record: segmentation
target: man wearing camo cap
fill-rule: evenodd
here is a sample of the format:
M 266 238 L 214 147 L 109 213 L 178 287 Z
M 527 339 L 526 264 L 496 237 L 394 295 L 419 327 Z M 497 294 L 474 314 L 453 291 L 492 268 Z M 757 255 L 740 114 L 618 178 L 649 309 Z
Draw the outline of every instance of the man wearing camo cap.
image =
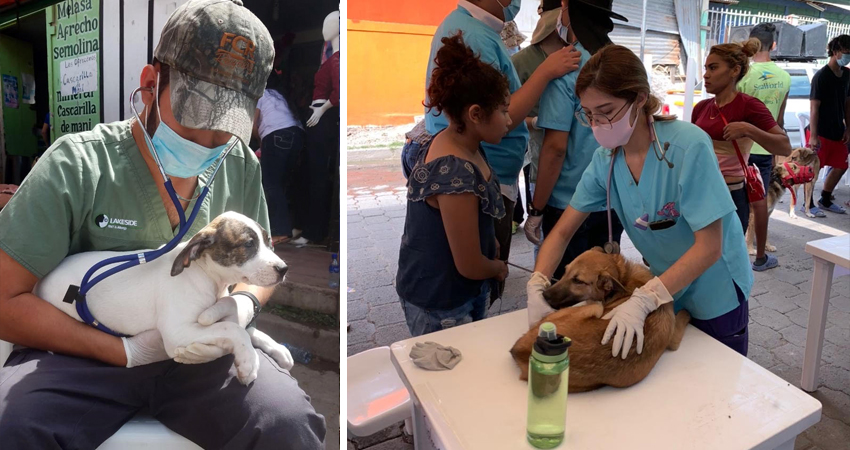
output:
M 191 364 L 179 364 L 167 358 L 159 331 L 150 330 L 129 338 L 117 338 L 73 319 L 32 293 L 35 284 L 69 255 L 89 251 L 127 251 L 160 247 L 174 237 L 179 229 L 178 214 L 167 193 L 149 145 L 153 145 L 186 211 L 204 186 L 213 183 L 186 240 L 224 211 L 238 211 L 270 229 L 258 161 L 248 147 L 257 100 L 262 95 L 274 56 L 271 36 L 260 20 L 235 0 L 192 0 L 176 10 L 164 26 L 154 61 L 140 72 L 140 93 L 144 108 L 135 119 L 96 126 L 93 130 L 57 138 L 0 215 L 0 339 L 18 344 L 0 372 L 0 440 L 4 449 L 96 448 L 140 411 L 146 411 L 160 422 L 204 448 L 261 449 L 324 449 L 325 423 L 295 380 L 262 352 L 258 377 L 248 388 L 237 382 L 232 357 L 211 346 Z M 254 304 L 249 295 L 236 294 L 221 299 L 207 311 L 215 318 L 247 325 L 254 316 Z M 264 304 L 272 290 L 240 284 L 233 291 L 247 291 Z M 213 182 L 210 178 L 218 158 L 233 145 Z

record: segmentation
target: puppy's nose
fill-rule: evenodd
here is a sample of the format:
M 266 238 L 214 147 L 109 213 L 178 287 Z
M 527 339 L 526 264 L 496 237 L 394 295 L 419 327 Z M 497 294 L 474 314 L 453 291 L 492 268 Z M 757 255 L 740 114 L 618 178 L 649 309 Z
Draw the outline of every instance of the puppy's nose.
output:
M 282 277 L 285 275 L 288 270 L 288 269 L 287 265 L 283 264 L 279 265 L 277 265 L 274 267 L 277 273 Z

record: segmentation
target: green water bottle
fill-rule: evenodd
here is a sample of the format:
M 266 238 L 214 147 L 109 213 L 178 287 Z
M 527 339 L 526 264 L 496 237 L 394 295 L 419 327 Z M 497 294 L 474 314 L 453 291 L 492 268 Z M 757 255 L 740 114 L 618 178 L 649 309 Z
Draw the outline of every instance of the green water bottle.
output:
M 534 344 L 532 354 L 529 361 L 528 386 L 527 439 L 532 446 L 542 449 L 550 449 L 559 446 L 564 439 L 567 402 L 569 366 L 568 348 L 571 344 L 570 339 L 557 334 L 556 326 L 549 321 L 540 325 L 538 337 Z

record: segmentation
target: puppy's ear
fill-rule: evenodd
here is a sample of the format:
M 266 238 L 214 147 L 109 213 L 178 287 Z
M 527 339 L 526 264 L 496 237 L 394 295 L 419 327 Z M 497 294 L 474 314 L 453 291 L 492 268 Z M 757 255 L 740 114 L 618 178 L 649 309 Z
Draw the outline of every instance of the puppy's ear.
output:
M 192 238 L 183 250 L 178 254 L 173 263 L 171 271 L 171 276 L 175 276 L 181 274 L 183 269 L 190 266 L 191 262 L 198 259 L 206 249 L 210 247 L 215 241 L 215 233 L 211 230 L 202 230 Z
M 597 279 L 596 285 L 598 289 L 602 290 L 605 294 L 606 299 L 611 297 L 615 294 L 621 291 L 625 292 L 620 282 L 612 277 L 608 272 L 602 272 Z
M 600 246 L 596 246 L 589 249 L 592 251 L 596 251 L 601 253 L 605 253 L 604 249 Z

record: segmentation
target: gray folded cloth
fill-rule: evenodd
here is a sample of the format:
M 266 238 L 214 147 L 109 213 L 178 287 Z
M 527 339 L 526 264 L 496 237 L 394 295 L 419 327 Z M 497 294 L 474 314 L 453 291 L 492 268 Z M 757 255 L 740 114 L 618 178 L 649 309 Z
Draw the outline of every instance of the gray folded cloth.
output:
M 461 352 L 457 348 L 443 346 L 434 342 L 426 342 L 424 343 L 416 343 L 409 355 L 416 366 L 428 370 L 449 370 L 455 367 L 459 363 L 462 358 Z

